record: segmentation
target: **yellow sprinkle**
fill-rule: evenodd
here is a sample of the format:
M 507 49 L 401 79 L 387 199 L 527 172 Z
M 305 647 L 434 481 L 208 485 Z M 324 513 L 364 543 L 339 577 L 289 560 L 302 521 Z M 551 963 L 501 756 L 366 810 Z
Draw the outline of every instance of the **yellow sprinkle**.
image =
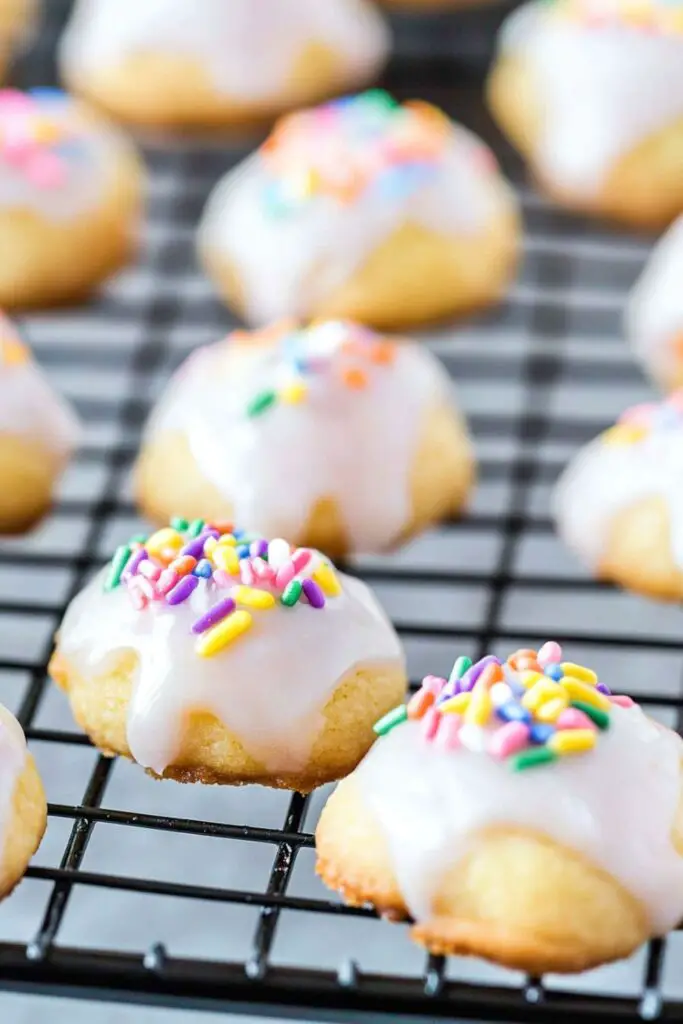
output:
M 611 711 L 611 703 L 605 695 L 604 695 L 593 686 L 578 679 L 568 676 L 564 676 L 560 681 L 571 700 L 580 700 L 590 704 L 604 711 Z
M 209 558 L 216 547 L 217 543 L 217 539 L 211 536 L 206 539 L 204 546 L 204 555 Z
M 182 547 L 184 542 L 182 536 L 175 530 L 169 527 L 167 527 L 158 531 L 149 538 L 145 544 L 147 551 L 153 555 L 159 554 L 166 549 L 171 550 L 177 553 Z
M 276 604 L 275 597 L 270 592 L 246 586 L 237 586 L 231 590 L 231 595 L 236 602 L 252 608 L 261 609 L 267 609 L 272 607 Z
M 598 681 L 598 676 L 594 671 L 586 667 L 570 662 L 563 662 L 560 666 L 565 676 L 569 676 L 593 685 L 597 685 Z
M 539 722 L 548 724 L 553 723 L 557 720 L 562 712 L 568 707 L 569 701 L 566 696 L 557 696 L 545 702 L 536 710 L 535 715 Z
M 41 118 L 36 120 L 32 127 L 32 134 L 35 141 L 40 144 L 49 145 L 60 140 L 64 134 L 62 128 L 57 124 L 46 119 Z
M 539 682 L 535 683 L 526 693 L 522 699 L 522 704 L 531 711 L 535 711 L 548 700 L 564 695 L 564 692 L 559 684 L 543 677 Z
M 465 722 L 475 725 L 482 726 L 487 724 L 493 710 L 493 704 L 488 691 L 484 689 L 480 689 L 474 691 L 471 699 L 465 711 Z
M 340 595 L 342 591 L 341 585 L 336 574 L 329 564 L 325 562 L 321 562 L 316 569 L 313 575 L 313 579 L 319 584 L 326 596 L 331 597 Z
M 606 431 L 602 434 L 602 439 L 603 443 L 611 445 L 627 445 L 636 443 L 643 439 L 647 434 L 647 430 L 644 426 L 633 423 L 625 423 L 621 424 L 617 424 Z
M 219 537 L 217 541 L 217 545 L 223 547 L 237 547 L 237 539 L 231 534 L 224 534 Z
M 303 380 L 295 381 L 281 389 L 278 394 L 281 401 L 287 404 L 298 404 L 305 398 L 308 390 L 306 383 Z
M 470 703 L 472 696 L 472 692 L 466 691 L 455 695 L 439 705 L 439 711 L 447 713 L 462 713 L 466 711 Z
M 4 362 L 6 366 L 12 366 L 23 365 L 29 361 L 29 354 L 27 349 L 19 340 L 12 337 L 0 338 L 0 362 Z M 0 322 L 0 329 L 3 327 Z
M 544 677 L 543 673 L 531 670 L 524 670 L 518 675 L 523 686 L 528 689 Z
M 212 559 L 217 568 L 226 572 L 230 575 L 237 575 L 239 572 L 239 560 L 236 552 L 234 548 L 227 545 L 222 545 L 218 544 L 213 552 Z
M 580 753 L 591 749 L 595 747 L 597 734 L 594 730 L 588 729 L 569 729 L 556 732 L 547 742 L 547 746 L 556 753 L 563 754 Z
M 196 653 L 203 657 L 210 657 L 218 653 L 249 629 L 253 623 L 253 618 L 249 612 L 242 610 L 236 610 L 200 637 L 196 645 Z

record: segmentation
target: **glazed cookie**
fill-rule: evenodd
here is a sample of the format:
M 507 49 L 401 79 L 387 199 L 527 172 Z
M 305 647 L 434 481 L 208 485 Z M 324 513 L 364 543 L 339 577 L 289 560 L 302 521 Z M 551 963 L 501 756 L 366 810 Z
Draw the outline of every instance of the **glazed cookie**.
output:
M 283 118 L 261 150 L 220 181 L 209 200 L 199 231 L 199 254 L 223 297 L 250 323 L 260 325 L 285 316 L 349 318 L 383 329 L 426 323 L 501 299 L 516 264 L 519 230 L 515 198 L 497 170 L 493 156 L 476 137 L 431 106 L 418 102 L 399 105 L 384 92 L 375 91 Z
M 238 784 L 253 783 L 305 791 L 351 772 L 373 741 L 372 725 L 378 713 L 384 713 L 405 693 L 406 677 L 400 641 L 368 588 L 359 580 L 339 575 L 317 551 L 293 548 L 283 539 L 268 541 L 221 524 L 174 520 L 171 526 L 119 548 L 110 566 L 90 583 L 72 603 L 60 629 L 50 671 L 69 696 L 75 718 L 103 753 L 131 757 L 156 776 L 191 782 Z
M 675 927 L 683 914 L 683 815 L 680 737 L 649 719 L 628 697 L 613 696 L 590 669 L 565 661 L 557 643 L 547 643 L 539 651 L 521 650 L 503 662 L 491 655 L 473 665 L 468 658 L 458 657 L 449 681 L 429 675 L 407 705 L 401 705 L 375 725 L 380 738 L 353 774 L 339 785 L 324 808 L 316 833 L 319 875 L 350 904 L 373 903 L 383 915 L 414 918 L 413 937 L 435 954 L 474 955 L 535 974 L 580 971 L 630 955 L 640 944 Z
M 683 391 L 678 390 L 661 403 L 636 406 L 624 413 L 616 424 L 580 451 L 570 463 L 556 486 L 553 504 L 558 532 L 564 541 L 598 577 L 615 582 L 628 589 L 659 599 L 676 600 L 683 598 L 683 514 L 681 482 L 683 471 Z
M 333 557 L 384 550 L 462 508 L 474 478 L 474 460 L 464 423 L 451 404 L 449 377 L 428 350 L 410 342 L 393 343 L 353 323 L 328 321 L 304 328 L 284 323 L 258 333 L 237 332 L 223 341 L 194 353 L 177 374 L 153 414 L 146 432 L 136 474 L 137 499 L 144 513 L 156 523 L 166 522 L 174 510 L 192 519 L 201 514 L 247 522 L 266 535 L 285 535 L 297 544 L 320 548 Z
M 238 126 L 273 118 L 285 110 L 312 103 L 371 82 L 387 59 L 389 35 L 380 17 L 367 0 L 211 0 L 143 0 L 79 0 L 61 45 L 61 73 L 71 89 L 127 123 L 145 128 L 198 129 Z
M 489 83 L 489 99 L 495 117 L 527 159 L 545 190 L 562 205 L 644 227 L 662 227 L 683 209 L 683 5 L 654 0 L 637 5 L 630 0 L 555 0 L 526 4 L 511 15 L 503 27 L 499 55 Z
M 0 900 L 8 895 L 22 878 L 31 858 L 38 848 L 45 830 L 47 819 L 47 804 L 42 784 L 33 758 L 27 749 L 25 737 L 20 725 L 14 717 L 4 706 L 0 705 Z
M 635 354 L 646 372 L 664 392 L 683 387 L 683 252 L 683 216 L 681 216 L 657 244 L 640 278 L 630 296 L 626 311 L 626 333 Z
M 63 468 L 78 440 L 79 426 L 74 414 L 64 401 L 55 394 L 7 319 L 0 312 L 0 481 L 0 533 L 19 533 L 34 525 L 49 510 L 53 490 Z
M 122 137 L 60 91 L 41 89 L 25 93 L 13 90 L 0 90 L 0 253 L 0 305 L 11 308 L 78 299 L 129 259 L 134 250 L 140 214 L 142 168 L 133 150 Z
M 16 51 L 26 40 L 35 22 L 36 6 L 36 0 L 0 0 L 0 81 L 4 78 L 8 67 Z

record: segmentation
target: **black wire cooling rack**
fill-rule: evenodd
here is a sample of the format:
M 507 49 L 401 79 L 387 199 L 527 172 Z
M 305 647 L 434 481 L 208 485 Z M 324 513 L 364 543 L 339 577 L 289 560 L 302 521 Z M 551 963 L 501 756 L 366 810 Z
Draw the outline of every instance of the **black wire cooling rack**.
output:
M 409 942 L 404 928 L 379 921 L 370 909 L 343 908 L 314 878 L 313 830 L 325 793 L 311 796 L 154 783 L 133 766 L 100 757 L 75 726 L 45 672 L 54 634 L 69 600 L 119 541 L 137 530 L 127 477 L 145 416 L 168 375 L 195 345 L 217 339 L 231 323 L 193 262 L 193 231 L 210 185 L 243 151 L 150 151 L 151 185 L 143 258 L 88 307 L 24 318 L 23 328 L 43 366 L 76 404 L 87 434 L 49 521 L 31 537 L 0 543 L 0 698 L 18 713 L 46 782 L 51 811 L 46 839 L 22 886 L 0 909 L 0 989 L 320 1019 L 440 1018 L 558 1021 L 584 1014 L 614 1019 L 683 1020 L 683 944 L 680 933 L 649 945 L 628 962 L 575 979 L 531 979 L 469 961 L 427 958 Z M 479 487 L 469 516 L 431 533 L 392 558 L 365 559 L 351 566 L 372 583 L 403 635 L 414 685 L 426 672 L 445 673 L 458 651 L 474 656 L 554 637 L 649 706 L 663 721 L 680 727 L 683 704 L 680 668 L 681 614 L 587 580 L 554 538 L 547 507 L 549 489 L 568 455 L 648 391 L 620 337 L 622 304 L 651 244 L 554 211 L 524 184 L 520 168 L 486 119 L 471 66 L 488 51 L 495 14 L 455 21 L 403 21 L 388 84 L 400 96 L 418 95 L 441 105 L 493 143 L 522 198 L 526 225 L 524 266 L 506 304 L 486 316 L 424 338 L 450 369 L 476 439 L 480 468 Z M 43 85 L 52 79 L 54 38 L 66 4 L 49 0 L 47 26 L 21 72 L 20 82 Z

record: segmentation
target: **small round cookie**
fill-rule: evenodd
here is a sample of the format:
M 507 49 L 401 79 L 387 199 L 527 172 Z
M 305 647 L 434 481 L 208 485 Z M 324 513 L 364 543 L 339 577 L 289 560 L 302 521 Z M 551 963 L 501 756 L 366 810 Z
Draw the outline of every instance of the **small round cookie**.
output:
M 14 717 L 4 706 L 0 705 L 0 900 L 9 895 L 23 876 L 30 860 L 40 845 L 47 824 L 47 804 L 42 784 L 33 758 L 27 749 L 25 737 L 20 725 Z
M 516 10 L 503 25 L 499 53 L 488 84 L 489 103 L 498 122 L 529 162 L 542 187 L 562 205 L 644 228 L 661 228 L 683 209 L 683 5 L 656 0 L 637 5 L 630 0 L 553 0 L 549 3 L 538 0 Z
M 351 553 L 384 551 L 440 520 L 461 510 L 474 480 L 474 459 L 465 426 L 450 399 L 451 382 L 440 364 L 425 348 L 409 342 L 394 343 L 352 323 L 327 321 L 304 328 L 282 323 L 257 333 L 236 332 L 223 341 L 195 352 L 180 370 L 153 413 L 145 435 L 136 473 L 137 499 L 147 518 L 164 523 L 174 511 L 191 519 L 203 515 L 246 523 L 267 536 L 282 535 L 299 545 L 319 548 L 335 559 Z
M 372 723 L 403 697 L 406 685 L 404 656 L 396 633 L 366 585 L 357 579 L 341 576 L 319 552 L 235 530 L 228 524 L 173 520 L 172 525 L 120 548 L 109 567 L 86 587 L 67 609 L 51 664 L 52 675 L 68 694 L 75 718 L 103 753 L 131 757 L 154 775 L 189 782 L 262 785 L 306 791 L 351 772 L 373 741 Z
M 8 68 L 17 50 L 27 39 L 34 25 L 37 5 L 36 0 L 0 0 L 0 82 L 4 79 Z
M 641 405 L 625 411 L 615 425 L 582 449 L 571 461 L 558 482 L 553 499 L 553 508 L 557 529 L 562 539 L 599 578 L 615 582 L 627 589 L 658 599 L 679 601 L 683 596 L 683 391 L 678 390 L 661 403 Z
M 80 298 L 133 256 L 141 213 L 142 165 L 125 139 L 59 90 L 38 89 L 25 93 L 14 90 L 0 90 L 0 253 L 0 304 L 8 308 L 43 305 Z
M 635 354 L 648 376 L 666 393 L 683 386 L 683 258 L 683 216 L 680 216 L 654 248 L 643 273 L 630 295 L 625 316 L 626 333 Z
M 421 102 L 400 105 L 380 90 L 282 118 L 260 151 L 221 180 L 211 195 L 198 232 L 200 256 L 223 298 L 251 324 L 261 325 L 282 317 L 353 319 L 380 329 L 402 328 L 437 320 L 500 300 L 516 265 L 519 231 L 516 200 L 497 169 L 491 152 L 467 130 L 452 123 L 439 110 Z
M 78 422 L 70 407 L 52 389 L 9 321 L 0 312 L 0 481 L 0 533 L 20 533 L 35 525 L 49 509 L 55 485 L 79 438 L 80 430 Z
M 665 934 L 683 917 L 683 814 L 680 737 L 649 719 L 628 697 L 612 696 L 591 670 L 563 660 L 560 646 L 551 641 L 539 650 L 520 650 L 503 662 L 490 655 L 473 665 L 468 658 L 458 657 L 449 681 L 429 675 L 415 695 L 376 724 L 380 738 L 353 774 L 339 785 L 324 809 L 316 831 L 317 873 L 350 904 L 371 903 L 391 918 L 413 917 L 412 936 L 434 954 L 473 955 L 537 975 L 547 972 L 577 972 L 628 956 L 648 938 Z
M 110 0 L 79 0 L 61 44 L 61 70 L 68 87 L 123 121 L 141 128 L 184 129 L 217 129 L 244 126 L 272 119 L 285 111 L 363 86 L 373 80 L 388 57 L 389 35 L 380 15 L 367 0 L 213 0 Z

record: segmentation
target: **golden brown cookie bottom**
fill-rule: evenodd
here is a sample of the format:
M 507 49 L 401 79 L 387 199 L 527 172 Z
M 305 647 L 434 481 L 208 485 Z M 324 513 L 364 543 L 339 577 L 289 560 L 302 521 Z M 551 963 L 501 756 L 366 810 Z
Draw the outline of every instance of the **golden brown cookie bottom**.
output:
M 632 505 L 618 514 L 612 521 L 609 530 L 609 540 L 600 562 L 597 574 L 601 579 L 612 581 L 629 590 L 660 600 L 675 601 L 683 599 L 683 571 L 673 563 L 669 506 L 665 499 L 658 497 L 651 497 Z
M 45 794 L 35 763 L 31 755 L 27 754 L 26 764 L 17 781 L 14 791 L 4 847 L 0 853 L 0 898 L 4 898 L 11 892 L 21 879 L 31 858 L 40 845 L 47 824 L 47 810 Z
M 54 457 L 36 442 L 19 436 L 0 433 L 0 509 L 0 534 L 23 533 L 40 521 L 50 508 L 57 474 Z

